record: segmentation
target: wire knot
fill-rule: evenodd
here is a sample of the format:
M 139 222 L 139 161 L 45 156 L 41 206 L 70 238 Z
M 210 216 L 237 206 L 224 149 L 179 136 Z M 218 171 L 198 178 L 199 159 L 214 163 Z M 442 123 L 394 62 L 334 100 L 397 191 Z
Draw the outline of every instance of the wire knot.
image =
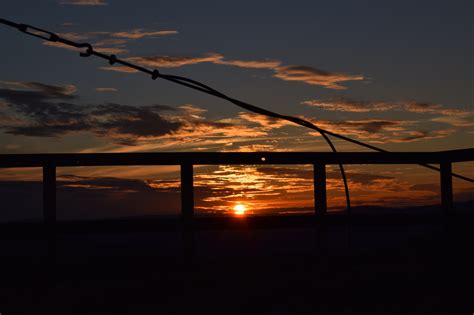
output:
M 116 55 L 112 54 L 111 56 L 110 54 L 109 60 L 109 64 L 112 65 L 116 63 L 117 59 Z
M 80 46 L 85 47 L 87 47 L 86 52 L 81 52 L 80 55 L 82 57 L 87 57 L 91 56 L 93 52 L 93 48 L 91 44 L 85 43 L 87 44 L 83 44 Z
M 28 26 L 24 24 L 18 24 L 18 30 L 22 32 L 25 32 L 26 33 Z
M 158 70 L 155 69 L 152 74 L 152 79 L 155 80 L 159 77 L 160 74 Z

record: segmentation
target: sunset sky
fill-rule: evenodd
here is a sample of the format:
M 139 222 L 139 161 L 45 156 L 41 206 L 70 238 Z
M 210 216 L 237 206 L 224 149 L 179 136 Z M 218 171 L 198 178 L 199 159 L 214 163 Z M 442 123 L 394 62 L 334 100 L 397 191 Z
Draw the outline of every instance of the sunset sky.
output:
M 50 30 L 68 39 L 91 43 L 97 50 L 164 73 L 185 76 L 205 83 L 231 96 L 276 112 L 304 118 L 323 128 L 370 143 L 391 151 L 434 151 L 474 147 L 474 50 L 473 1 L 151 1 L 84 0 L 2 1 L 0 17 Z M 18 153 L 208 151 L 329 151 L 321 137 L 307 129 L 247 112 L 229 103 L 163 80 L 154 81 L 142 73 L 134 73 L 94 57 L 80 58 L 77 52 L 21 33 L 0 24 L 0 154 Z M 77 200 L 72 207 L 59 214 L 66 218 L 171 213 L 179 210 L 178 167 L 103 167 L 58 170 L 59 204 Z M 309 166 L 222 166 L 195 166 L 196 206 L 203 213 L 232 213 L 237 205 L 244 205 L 249 214 L 309 212 L 312 205 L 312 172 Z M 347 166 L 349 184 L 355 205 L 407 206 L 438 203 L 438 173 L 415 166 Z M 40 169 L 0 170 L 0 192 L 9 205 L 20 198 L 22 211 L 10 207 L 0 220 L 38 216 Z M 343 188 L 337 168 L 328 168 L 329 205 L 330 209 L 343 209 Z M 474 199 L 474 185 L 455 181 L 455 196 L 460 201 Z M 474 164 L 455 165 L 455 171 L 474 177 Z M 335 140 L 339 151 L 361 151 L 359 147 Z

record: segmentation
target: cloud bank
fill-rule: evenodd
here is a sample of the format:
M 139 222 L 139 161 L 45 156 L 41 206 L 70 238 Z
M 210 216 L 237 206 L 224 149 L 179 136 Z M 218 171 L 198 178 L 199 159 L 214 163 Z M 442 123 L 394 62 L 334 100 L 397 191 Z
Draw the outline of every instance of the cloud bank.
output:
M 5 134 L 35 137 L 61 137 L 74 133 L 87 132 L 97 137 L 109 139 L 113 146 L 106 148 L 91 148 L 91 152 L 95 150 L 142 151 L 161 149 L 170 149 L 244 151 L 266 148 L 276 148 L 279 141 L 287 141 L 285 147 L 292 148 L 297 144 L 296 138 L 317 136 L 313 141 L 320 142 L 319 133 L 299 127 L 289 122 L 247 112 L 240 112 L 235 116 L 225 117 L 212 121 L 207 118 L 205 109 L 189 104 L 173 107 L 157 104 L 142 106 L 113 103 L 91 104 L 81 104 L 74 85 L 51 85 L 35 82 L 0 82 L 0 128 Z M 311 121 L 320 128 L 377 143 L 397 143 L 442 138 L 446 137 L 456 132 L 455 126 L 459 121 L 453 122 L 449 128 L 428 129 L 418 127 L 419 122 L 415 120 L 380 118 L 335 120 L 319 119 L 311 117 L 300 117 Z M 410 111 L 448 114 L 457 111 L 443 107 L 415 104 L 402 107 Z M 382 106 L 364 102 L 354 102 L 343 108 L 359 112 L 373 107 L 378 111 L 382 110 Z M 100 92 L 116 91 L 114 88 L 96 88 Z M 395 106 L 384 104 L 383 110 L 394 110 Z
M 321 110 L 328 111 L 355 113 L 384 112 L 392 111 L 428 115 L 430 121 L 444 123 L 456 127 L 465 127 L 474 126 L 474 115 L 472 110 L 467 110 L 447 108 L 440 104 L 413 101 L 399 102 L 372 101 L 360 100 L 355 100 L 348 98 L 340 98 L 336 99 L 324 100 L 313 99 L 301 103 Z
M 250 60 L 226 59 L 223 55 L 215 53 L 210 53 L 199 56 L 168 56 L 130 57 L 125 59 L 126 61 L 137 64 L 144 67 L 159 68 L 174 68 L 205 63 L 220 65 L 232 66 L 250 69 L 264 69 L 274 71 L 273 77 L 286 81 L 296 81 L 329 89 L 340 90 L 347 89 L 340 83 L 351 81 L 362 81 L 366 78 L 361 75 L 355 75 L 340 73 L 332 73 L 306 66 L 282 66 L 282 61 L 268 59 L 260 60 Z M 123 66 L 115 66 L 111 67 L 100 67 L 102 70 L 134 73 L 139 71 Z

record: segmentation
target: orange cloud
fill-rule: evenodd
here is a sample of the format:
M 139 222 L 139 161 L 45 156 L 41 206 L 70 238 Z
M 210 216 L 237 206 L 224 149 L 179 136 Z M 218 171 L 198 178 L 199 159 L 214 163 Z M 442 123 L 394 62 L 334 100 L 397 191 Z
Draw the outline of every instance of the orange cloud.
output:
M 195 57 L 177 56 L 161 56 L 139 57 L 134 57 L 126 58 L 126 61 L 138 64 L 142 66 L 162 68 L 173 68 L 197 64 L 204 63 L 233 66 L 244 68 L 263 69 L 273 69 L 279 66 L 282 62 L 274 60 L 225 60 L 223 55 L 215 53 L 209 53 L 204 55 Z M 104 67 L 100 69 L 124 72 L 137 72 L 135 71 L 127 71 L 121 66 L 114 67 Z
M 101 92 L 115 92 L 119 91 L 115 88 L 105 87 L 99 87 L 95 89 L 96 91 Z
M 220 59 L 214 62 L 216 64 L 235 66 L 244 68 L 265 69 L 274 69 L 282 64 L 281 63 L 281 62 L 277 60 L 226 60 Z
M 398 108 L 395 104 L 380 102 L 362 101 L 345 98 L 338 98 L 340 99 L 328 100 L 319 100 L 315 99 L 302 102 L 303 104 L 327 111 L 352 112 L 356 112 L 363 113 L 361 112 L 384 111 L 393 110 Z
M 347 88 L 338 83 L 349 81 L 361 81 L 365 79 L 362 75 L 355 75 L 339 73 L 331 73 L 310 67 L 306 66 L 280 66 L 275 69 L 276 73 L 275 73 L 274 77 L 287 81 L 300 81 L 312 85 L 316 85 L 331 89 L 342 90 Z
M 208 62 L 212 63 L 217 61 L 223 58 L 223 56 L 219 54 L 207 54 L 202 56 L 196 57 L 172 56 L 165 56 L 143 57 L 131 57 L 126 59 L 126 61 L 139 64 L 139 65 L 151 67 L 155 67 L 170 68 L 179 67 L 187 65 L 191 65 Z
M 430 121 L 443 123 L 458 127 L 465 127 L 474 126 L 474 115 L 472 111 L 457 109 L 451 109 L 439 104 L 412 101 L 402 102 L 367 101 L 359 100 L 355 100 L 347 98 L 337 98 L 339 99 L 323 100 L 310 100 L 302 102 L 303 104 L 327 111 L 350 112 L 360 113 L 365 112 L 375 112 L 396 111 L 400 111 L 419 114 L 428 114 L 438 116 L 430 119 Z
M 174 30 L 156 31 L 146 31 L 142 29 L 134 29 L 130 31 L 114 32 L 110 33 L 110 36 L 115 37 L 129 39 L 140 39 L 146 37 L 158 37 L 165 36 L 174 35 L 178 34 L 178 31 Z
M 287 81 L 300 81 L 312 85 L 316 85 L 331 89 L 336 89 L 341 90 L 347 88 L 338 83 L 349 81 L 358 81 L 366 79 L 363 76 L 338 73 L 331 73 L 305 66 L 281 66 L 281 61 L 275 60 L 226 60 L 223 55 L 215 53 L 209 53 L 205 55 L 196 57 L 170 56 L 130 57 L 125 60 L 142 66 L 162 68 L 172 68 L 203 63 L 208 63 L 254 69 L 266 69 L 275 71 L 274 77 Z M 117 66 L 113 67 L 100 67 L 104 70 L 133 73 L 138 71 L 131 69 L 127 69 L 122 66 Z
M 125 54 L 129 52 L 128 50 L 120 47 L 94 47 L 94 50 L 105 54 Z M 79 52 L 84 51 L 84 49 L 82 49 L 67 45 L 60 42 L 55 42 L 45 41 L 42 45 L 53 47 Z
M 111 66 L 113 67 L 107 66 L 103 66 L 98 68 L 99 69 L 107 71 L 113 71 L 127 73 L 135 73 L 140 72 L 137 70 L 129 67 L 123 66 Z
M 66 32 L 58 33 L 59 36 L 66 39 L 74 41 L 84 41 L 94 39 L 95 41 L 92 45 L 94 50 L 106 54 L 127 54 L 129 51 L 124 46 L 127 42 L 148 37 L 160 37 L 178 34 L 178 32 L 174 30 L 156 31 L 148 31 L 141 29 L 134 29 L 129 31 L 113 32 L 102 31 L 90 32 Z M 42 43 L 47 46 L 56 47 L 76 51 L 83 51 L 83 49 L 79 49 L 75 47 L 56 42 L 46 41 Z
M 244 112 L 240 112 L 238 117 L 242 120 L 256 124 L 260 125 L 264 130 L 275 129 L 280 128 L 284 126 L 297 126 L 293 123 L 285 120 L 279 119 L 274 118 L 257 114 L 250 113 Z

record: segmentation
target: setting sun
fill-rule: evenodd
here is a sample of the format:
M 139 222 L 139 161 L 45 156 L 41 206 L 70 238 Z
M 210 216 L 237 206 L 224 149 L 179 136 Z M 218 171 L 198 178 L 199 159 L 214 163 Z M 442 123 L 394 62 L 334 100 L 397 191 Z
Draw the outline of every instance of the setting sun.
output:
M 247 210 L 246 206 L 242 204 L 238 204 L 234 206 L 233 211 L 234 209 L 234 214 L 237 215 L 245 215 L 245 213 Z

